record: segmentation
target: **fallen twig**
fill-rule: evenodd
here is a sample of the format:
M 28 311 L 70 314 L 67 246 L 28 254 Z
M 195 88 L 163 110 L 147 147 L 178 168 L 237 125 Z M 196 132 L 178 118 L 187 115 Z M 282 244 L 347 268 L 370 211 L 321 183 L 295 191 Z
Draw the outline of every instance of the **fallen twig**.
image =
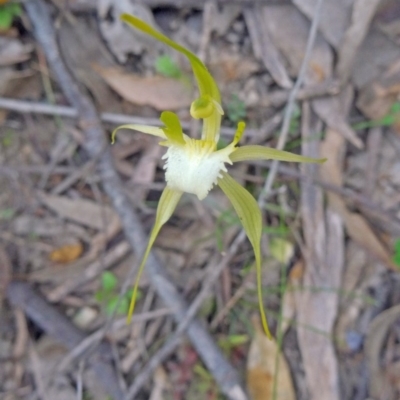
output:
M 228 251 L 217 265 L 211 264 L 209 265 L 205 275 L 206 277 L 203 283 L 200 291 L 190 306 L 184 318 L 182 319 L 173 335 L 169 339 L 151 358 L 147 364 L 137 376 L 134 382 L 128 390 L 127 400 L 133 400 L 141 388 L 147 381 L 153 372 L 174 350 L 180 344 L 182 335 L 202 305 L 209 295 L 211 288 L 213 287 L 222 271 L 234 257 L 239 247 L 243 242 L 246 237 L 243 229 L 237 236 L 231 245 Z M 245 395 L 237 391 L 232 393 L 232 398 L 242 399 L 246 399 Z
M 98 167 L 104 188 L 121 219 L 126 237 L 134 250 L 138 254 L 142 254 L 145 249 L 147 239 L 139 220 L 124 192 L 122 183 L 113 165 L 111 153 L 96 110 L 90 99 L 82 93 L 66 68 L 61 58 L 55 39 L 55 34 L 46 4 L 43 0 L 30 0 L 25 6 L 34 27 L 36 38 L 43 48 L 50 65 L 58 80 L 59 84 L 70 103 L 78 112 L 79 125 L 84 132 L 86 140 L 84 144 L 85 148 L 92 158 L 99 157 Z M 245 395 L 235 370 L 226 360 L 209 334 L 198 321 L 192 321 L 188 326 L 187 333 L 194 347 L 214 377 L 223 392 L 231 399 L 243 399 Z M 173 311 L 175 320 L 179 323 L 185 318 L 187 308 L 185 303 L 172 283 L 167 277 L 158 259 L 151 253 L 147 266 L 148 275 L 154 288 L 163 300 Z
M 29 113 L 63 117 L 68 118 L 78 118 L 79 114 L 76 108 L 67 106 L 54 105 L 38 102 L 27 101 L 7 98 L 0 98 L 0 109 L 23 113 Z M 160 120 L 156 118 L 148 118 L 105 112 L 99 115 L 99 117 L 103 122 L 115 125 L 135 124 L 161 126 L 162 124 Z M 227 127 L 221 127 L 221 134 L 230 137 L 234 135 L 236 129 Z M 246 129 L 246 137 L 254 137 L 258 136 L 258 130 L 249 128 L 251 129 Z M 190 123 L 186 121 L 181 121 L 182 128 L 186 130 L 190 129 Z M 284 94 L 280 93 L 277 101 L 281 101 Z
M 13 305 L 21 308 L 27 316 L 49 335 L 53 337 L 70 349 L 72 349 L 80 344 L 87 336 L 81 331 L 53 306 L 46 301 L 38 292 L 34 290 L 30 284 L 23 282 L 11 282 L 7 289 L 7 296 L 9 300 Z M 102 342 L 99 346 L 96 352 L 91 355 L 88 359 L 89 364 L 96 374 L 104 388 L 115 400 L 124 400 L 125 396 L 118 383 L 118 377 L 115 370 L 112 366 L 112 355 L 110 347 L 106 342 Z
M 305 53 L 296 82 L 290 93 L 286 107 L 282 126 L 276 148 L 280 150 L 284 148 L 290 128 L 290 123 L 294 109 L 295 102 L 300 89 L 305 77 L 312 52 L 318 29 L 318 27 L 323 0 L 318 0 L 316 5 L 313 19 L 307 41 Z M 267 198 L 277 174 L 278 171 L 279 161 L 275 160 L 272 163 L 271 168 L 268 175 L 261 195 L 259 201 L 260 208 L 263 209 Z

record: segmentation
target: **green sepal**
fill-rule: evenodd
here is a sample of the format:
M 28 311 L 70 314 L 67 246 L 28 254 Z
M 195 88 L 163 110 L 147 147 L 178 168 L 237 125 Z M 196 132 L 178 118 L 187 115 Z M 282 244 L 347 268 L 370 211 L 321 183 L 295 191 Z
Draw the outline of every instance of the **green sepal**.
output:
M 171 189 L 167 186 L 162 193 L 157 210 L 155 223 L 151 232 L 148 244 L 139 267 L 133 289 L 131 300 L 127 317 L 127 323 L 130 324 L 134 310 L 138 292 L 139 282 L 152 247 L 162 226 L 167 222 L 173 213 L 182 195 L 182 192 Z
M 326 162 L 326 158 L 322 159 L 318 159 L 307 157 L 284 151 L 273 148 L 256 145 L 246 145 L 238 148 L 229 156 L 232 162 L 246 161 L 253 160 L 276 160 L 290 162 L 322 163 Z
M 194 73 L 202 96 L 207 94 L 220 103 L 220 94 L 217 85 L 205 66 L 199 58 L 189 50 L 170 39 L 140 19 L 128 14 L 121 14 L 121 20 L 125 22 L 169 46 L 186 56 L 191 64 Z
M 205 115 L 202 135 L 202 139 L 209 140 L 218 141 L 221 118 L 221 113 L 222 109 L 220 105 L 221 99 L 219 90 L 214 80 L 201 60 L 193 53 L 184 47 L 173 41 L 143 21 L 129 14 L 121 14 L 121 20 L 136 28 L 169 46 L 187 57 L 192 67 L 199 89 L 201 99 L 212 99 L 207 105 L 213 108 L 211 113 L 206 112 Z M 193 108 L 199 113 L 199 109 L 195 99 Z
M 123 125 L 118 127 L 112 132 L 111 137 L 111 144 L 115 144 L 116 135 L 119 130 L 124 129 L 132 130 L 147 134 L 148 134 L 159 137 L 163 139 L 167 139 L 163 129 L 162 128 L 144 125 L 132 124 L 126 124 L 128 125 Z
M 267 336 L 272 339 L 263 305 L 261 273 L 261 250 L 260 246 L 262 231 L 262 215 L 257 203 L 253 196 L 244 188 L 225 172 L 221 172 L 222 178 L 218 179 L 218 184 L 228 198 L 231 202 L 241 222 L 254 251 L 256 264 L 257 278 L 257 289 L 260 313 L 263 327 Z

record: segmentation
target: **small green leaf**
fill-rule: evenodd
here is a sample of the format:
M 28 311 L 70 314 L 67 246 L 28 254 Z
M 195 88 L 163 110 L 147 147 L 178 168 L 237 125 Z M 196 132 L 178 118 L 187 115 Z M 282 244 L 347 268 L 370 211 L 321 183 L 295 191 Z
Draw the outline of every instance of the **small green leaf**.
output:
M 112 298 L 107 302 L 105 309 L 106 314 L 109 315 L 113 314 L 116 307 L 118 303 L 118 296 L 116 296 Z
M 116 277 L 112 272 L 108 271 L 107 271 L 102 274 L 102 288 L 107 292 L 111 292 L 115 290 L 118 284 L 118 281 Z
M 9 29 L 11 27 L 14 17 L 17 16 L 21 15 L 22 11 L 22 9 L 20 5 L 15 3 L 9 3 L 11 4 L 6 4 L 2 6 L 0 6 L 0 29 L 5 30 Z
M 393 261 L 397 267 L 398 266 L 400 269 L 400 238 L 398 238 L 395 240 L 394 247 L 394 252 Z
M 162 55 L 164 56 L 159 56 L 156 60 L 155 65 L 156 71 L 160 74 L 164 76 L 177 79 L 181 77 L 182 76 L 182 72 L 178 65 L 175 62 L 169 55 Z
M 245 103 L 241 100 L 239 98 L 235 93 L 233 96 L 232 94 L 232 99 L 227 105 L 227 114 L 228 118 L 231 122 L 236 124 L 238 122 L 246 117 L 246 107 Z
M 104 291 L 102 290 L 98 290 L 100 291 L 95 292 L 95 299 L 98 303 L 102 303 L 104 299 L 105 295 Z
M 225 348 L 236 347 L 244 344 L 248 342 L 250 337 L 246 334 L 242 334 L 240 335 L 230 335 L 226 337 L 224 337 L 218 340 L 218 344 L 222 347 Z

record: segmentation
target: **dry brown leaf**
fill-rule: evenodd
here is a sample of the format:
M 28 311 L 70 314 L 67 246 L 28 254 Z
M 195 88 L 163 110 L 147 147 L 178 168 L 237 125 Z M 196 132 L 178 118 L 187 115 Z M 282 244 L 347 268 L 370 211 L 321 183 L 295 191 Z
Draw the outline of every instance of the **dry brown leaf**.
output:
M 83 247 L 81 243 L 71 244 L 65 245 L 54 250 L 49 254 L 49 259 L 54 262 L 65 264 L 74 261 L 80 257 L 83 251 Z
M 339 216 L 329 208 L 325 210 L 322 189 L 305 182 L 301 182 L 301 205 L 305 243 L 304 255 L 306 265 L 302 282 L 303 290 L 295 292 L 297 319 L 297 333 L 310 399 L 340 400 L 339 376 L 339 368 L 332 339 L 332 332 L 337 313 L 342 272 L 344 264 L 344 241 L 342 224 Z M 302 119 L 302 154 L 311 157 L 320 157 L 319 150 L 319 142 L 311 139 L 316 133 L 321 131 L 321 122 L 313 117 L 309 104 L 305 102 L 303 106 Z M 316 174 L 318 170 L 315 166 L 305 164 L 301 167 L 303 172 L 311 177 Z
M 287 61 L 287 68 L 290 75 L 297 76 L 304 57 L 310 26 L 310 22 L 292 5 L 282 5 L 278 7 L 272 5 L 263 7 L 262 12 L 262 16 L 271 38 L 271 40 Z M 318 83 L 321 79 L 326 79 L 332 76 L 333 62 L 333 52 L 328 44 L 321 35 L 318 35 L 312 50 L 309 63 L 311 67 L 308 69 L 305 79 L 306 84 Z M 281 29 L 284 25 L 285 29 Z
M 391 268 L 396 269 L 394 264 L 388 251 L 380 241 L 362 215 L 352 212 L 348 210 L 345 203 L 341 197 L 333 193 L 328 193 L 329 202 L 332 207 L 341 217 L 345 225 L 348 235 L 356 242 Z M 339 186 L 342 186 L 342 156 L 345 150 L 345 139 L 332 130 L 328 130 L 325 140 L 321 147 L 321 156 L 328 159 L 326 163 L 321 167 L 321 174 L 325 182 L 332 183 Z
M 103 68 L 99 66 L 94 66 L 94 68 L 111 87 L 122 97 L 129 102 L 139 105 L 148 105 L 153 107 L 158 110 L 162 111 L 167 109 L 172 110 L 189 107 L 192 101 L 192 88 L 182 81 L 176 79 L 159 76 L 153 76 L 145 77 L 125 72 L 118 68 Z
M 3 246 L 0 246 L 0 309 L 1 311 L 3 299 L 5 295 L 7 287 L 10 282 L 12 278 L 12 267 L 11 262 L 6 251 Z
M 148 6 L 129 0 L 98 0 L 97 5 L 100 31 L 110 50 L 113 53 L 120 63 L 125 63 L 129 54 L 140 55 L 144 48 L 148 51 L 153 49 L 157 51 L 159 47 L 159 43 L 153 40 L 146 35 L 130 27 L 119 18 L 121 14 L 125 13 L 134 15 L 159 30 L 155 23 L 152 13 Z
M 347 121 L 346 117 L 341 109 L 341 100 L 337 97 L 327 97 L 325 98 L 321 98 L 315 99 L 312 103 L 313 109 L 320 118 L 327 124 L 329 128 L 334 129 L 338 133 L 339 133 L 348 140 L 355 146 L 361 150 L 364 146 L 362 140 L 358 137 L 356 133 Z
M 58 38 L 61 50 L 66 64 L 75 77 L 80 82 L 88 89 L 95 100 L 97 105 L 101 111 L 120 113 L 122 112 L 121 102 L 119 97 L 99 75 L 94 73 L 91 67 L 92 63 L 96 63 L 105 67 L 114 67 L 119 65 L 111 55 L 98 33 L 97 24 L 91 19 L 79 20 L 73 25 L 68 23 L 67 19 L 63 19 L 58 30 Z
M 53 196 L 42 193 L 38 193 L 41 201 L 48 207 L 62 217 L 91 228 L 99 230 L 103 230 L 119 221 L 118 217 L 114 210 L 105 205 L 98 204 L 93 201 L 82 199 L 73 199 L 63 196 Z
M 168 378 L 167 374 L 163 368 L 162 367 L 158 367 L 155 371 L 154 376 L 154 382 L 150 396 L 149 400 L 164 400 L 165 398 L 164 392 L 165 390 L 168 386 Z
M 252 321 L 255 331 L 255 335 L 251 344 L 248 356 L 247 367 L 247 386 L 252 400 L 295 400 L 296 398 L 289 367 L 275 340 L 271 340 L 266 337 L 259 322 L 258 317 L 253 317 Z M 276 377 L 276 391 L 277 395 L 274 398 L 274 389 L 275 375 Z M 276 364 L 276 357 L 279 358 L 277 366 Z M 279 368 L 276 370 L 276 366 Z
M 367 34 L 372 19 L 381 0 L 371 0 L 367 2 L 363 0 L 354 0 L 351 25 L 346 31 L 339 48 L 338 55 L 337 75 L 342 83 L 346 82 L 350 76 L 355 62 L 358 51 Z
M 134 169 L 132 179 L 133 183 L 138 184 L 138 186 L 134 192 L 135 199 L 142 201 L 145 199 L 149 190 L 149 186 L 154 180 L 157 165 L 158 165 L 162 152 L 162 148 L 153 139 L 148 145 Z
M 388 377 L 381 365 L 381 355 L 390 326 L 400 319 L 400 305 L 397 305 L 379 314 L 371 323 L 365 344 L 365 352 L 369 369 L 369 374 L 370 378 L 369 382 L 370 396 L 377 399 L 395 400 L 392 387 L 388 381 Z
M 360 89 L 371 83 L 380 77 L 387 67 L 398 60 L 400 56 L 400 48 L 395 42 L 391 40 L 383 33 L 376 30 L 372 29 L 368 34 L 360 48 L 353 69 L 352 82 Z
M 255 57 L 263 62 L 265 66 L 277 84 L 284 88 L 291 88 L 293 84 L 286 69 L 281 55 L 275 45 L 268 30 L 268 26 L 264 23 L 262 15 L 259 9 L 253 9 L 249 8 L 244 10 L 244 16 L 248 28 Z
M 390 110 L 393 104 L 397 99 L 400 93 L 400 62 L 396 61 L 395 63 L 388 65 L 387 69 L 380 77 L 364 87 L 361 91 L 357 103 L 357 107 L 368 117 L 372 119 L 379 119 L 385 116 Z
M 288 279 L 288 283 L 287 288 L 284 294 L 282 302 L 282 319 L 281 330 L 283 335 L 284 335 L 295 317 L 296 313 L 296 290 L 298 290 L 304 273 L 304 261 L 301 259 L 294 264 L 289 273 Z
M 321 31 L 328 42 L 335 47 L 338 47 L 350 22 L 352 0 L 325 0 L 322 6 L 320 14 L 319 30 Z M 315 9 L 318 0 L 293 0 L 293 2 L 311 21 L 314 17 Z
M 7 37 L 0 37 L 0 65 L 1 67 L 18 63 L 28 60 L 32 51 L 33 51 L 33 46 L 30 44 L 24 44 L 19 40 L 15 38 Z
M 207 63 L 213 77 L 219 84 L 247 78 L 259 70 L 259 65 L 253 58 L 244 58 L 238 53 L 233 53 L 220 48 L 216 48 L 212 47 L 209 52 L 209 59 Z

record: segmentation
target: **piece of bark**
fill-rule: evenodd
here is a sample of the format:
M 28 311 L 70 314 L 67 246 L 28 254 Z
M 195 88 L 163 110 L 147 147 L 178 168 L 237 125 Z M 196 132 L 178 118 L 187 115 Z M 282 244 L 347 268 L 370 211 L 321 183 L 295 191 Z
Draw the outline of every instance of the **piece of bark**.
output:
M 311 291 L 309 287 L 339 289 L 341 282 L 341 278 L 344 262 L 344 233 L 340 216 L 330 208 L 324 211 L 322 190 L 304 181 L 302 185 L 301 205 L 306 248 L 305 257 L 306 267 L 304 272 L 303 281 L 304 290 L 297 293 L 296 300 L 298 323 L 297 332 L 309 391 L 311 400 L 323 399 L 328 400 L 337 400 L 341 399 L 339 382 L 338 365 L 333 344 L 332 336 L 334 323 L 336 317 L 340 291 L 330 290 Z M 303 140 L 302 151 L 305 156 L 319 157 L 318 141 L 306 140 L 320 130 L 322 124 L 310 125 L 311 117 L 310 106 L 304 105 L 303 110 L 303 124 L 302 128 Z M 316 167 L 312 165 L 302 165 L 304 172 L 311 176 L 316 172 Z
M 85 333 L 81 331 L 53 306 L 49 304 L 43 296 L 33 289 L 31 285 L 25 282 L 19 282 L 15 281 L 10 283 L 7 290 L 7 298 L 14 306 L 19 307 L 24 311 L 28 318 L 49 335 L 57 340 L 71 350 L 87 337 Z M 88 357 L 89 366 L 93 369 L 97 376 L 105 391 L 109 393 L 112 398 L 118 400 L 123 400 L 125 396 L 119 385 L 119 378 L 113 366 L 113 360 L 111 346 L 106 342 L 102 342 L 94 353 Z
M 364 195 L 369 198 L 372 198 L 375 187 L 377 182 L 378 174 L 378 168 L 379 152 L 380 152 L 383 134 L 382 127 L 376 127 L 371 129 L 368 134 L 367 145 L 367 159 L 368 157 L 366 176 L 367 181 L 363 191 Z

